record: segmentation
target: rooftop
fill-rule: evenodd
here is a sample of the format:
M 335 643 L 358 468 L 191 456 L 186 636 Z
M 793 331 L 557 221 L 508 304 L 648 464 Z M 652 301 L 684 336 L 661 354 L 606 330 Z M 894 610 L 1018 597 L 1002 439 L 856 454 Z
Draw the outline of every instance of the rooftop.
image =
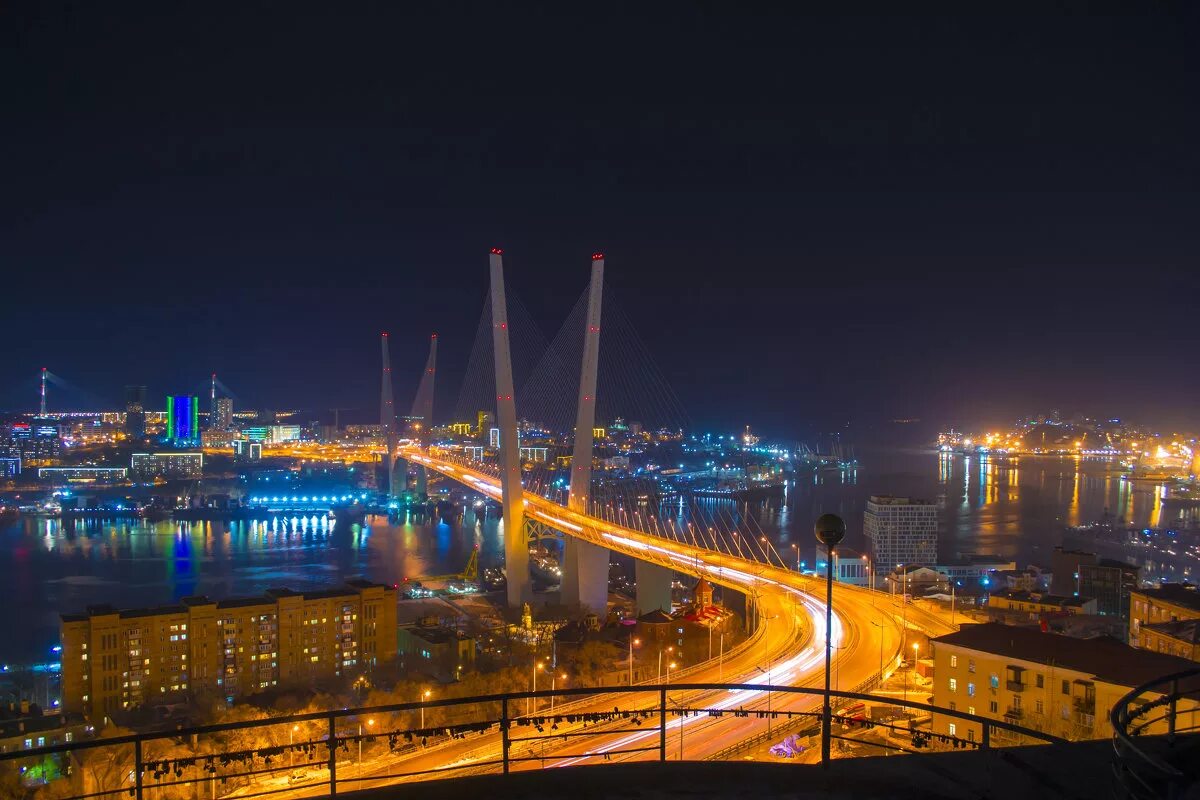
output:
M 347 582 L 344 587 L 306 591 L 301 592 L 286 588 L 268 589 L 264 596 L 233 598 L 215 601 L 203 595 L 183 597 L 177 605 L 124 609 L 119 610 L 108 604 L 89 605 L 84 613 L 64 613 L 59 616 L 63 622 L 77 622 L 86 620 L 90 617 L 119 614 L 122 619 L 173 614 L 185 614 L 190 607 L 214 604 L 219 608 L 236 608 L 260 605 L 273 605 L 279 597 L 300 597 L 306 600 L 325 599 L 359 594 L 363 589 L 377 587 L 388 589 L 386 585 L 357 579 Z
M 1014 627 L 995 623 L 963 625 L 960 631 L 933 639 L 932 643 L 962 647 L 1018 660 L 1070 669 L 1091 675 L 1097 680 L 1132 688 L 1162 676 L 1194 668 L 1194 661 L 1131 647 L 1114 638 L 1105 636 L 1086 639 L 1079 639 L 1053 633 L 1044 633 L 1035 628 Z
M 1032 592 L 1024 590 L 1004 590 L 990 593 L 990 597 L 1002 597 L 1012 601 L 1027 602 L 1060 607 L 1081 607 L 1091 598 L 1071 597 L 1039 592 Z
M 902 497 L 890 495 L 870 495 L 869 502 L 879 505 L 901 505 L 932 506 L 936 504 L 932 501 L 918 498 Z
M 1152 599 L 1184 606 L 1200 612 L 1200 594 L 1195 585 L 1180 583 L 1165 583 L 1156 588 L 1142 589 L 1135 589 L 1136 593 Z
M 1193 645 L 1200 644 L 1200 620 L 1179 620 L 1155 623 L 1143 623 L 1140 627 L 1144 630 L 1149 630 Z

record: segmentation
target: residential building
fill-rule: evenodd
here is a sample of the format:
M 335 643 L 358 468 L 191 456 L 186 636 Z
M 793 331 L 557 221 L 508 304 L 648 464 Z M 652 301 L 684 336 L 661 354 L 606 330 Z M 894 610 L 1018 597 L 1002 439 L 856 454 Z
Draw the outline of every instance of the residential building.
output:
M 1130 592 L 1129 644 L 1141 647 L 1150 645 L 1149 640 L 1143 641 L 1140 630 L 1144 624 L 1200 619 L 1200 593 L 1194 585 L 1179 583 L 1165 583 L 1155 588 L 1135 589 Z
M 1200 661 L 1200 619 L 1182 619 L 1178 620 L 1142 624 L 1140 628 L 1138 646 L 1146 650 L 1174 655 L 1194 661 Z
M 38 468 L 38 476 L 40 480 L 48 481 L 55 485 L 64 485 L 68 483 L 114 483 L 126 481 L 127 471 L 125 467 L 75 466 L 73 467 L 44 467 Z
M 460 679 L 463 673 L 472 669 L 475 663 L 476 647 L 474 639 L 461 631 L 441 625 L 436 617 L 428 617 L 411 624 L 400 626 L 397 635 L 397 652 L 404 659 L 406 668 L 419 672 L 439 681 L 446 682 Z
M 872 495 L 868 500 L 864 517 L 864 533 L 872 547 L 875 563 L 885 568 L 907 564 L 934 565 L 937 560 L 938 506 L 930 501 L 884 495 Z
M 396 656 L 396 589 L 356 579 L 339 589 L 310 592 L 274 589 L 262 597 L 215 601 L 203 596 L 185 598 L 176 606 L 121 610 L 108 606 L 90 606 L 85 613 L 62 615 L 62 709 L 98 720 L 136 707 L 192 699 L 236 699 L 278 686 L 313 686 L 319 681 L 361 673 Z
M 22 469 L 37 466 L 52 466 L 59 463 L 62 445 L 59 429 L 56 422 L 48 419 L 35 418 L 30 422 L 15 422 L 8 425 L 4 431 L 0 432 L 0 445 L 6 445 L 7 457 L 20 457 Z
M 229 431 L 233 429 L 233 398 L 225 397 L 216 398 L 215 404 L 214 419 L 210 422 L 210 427 L 217 430 L 225 431 Z
M 988 610 L 996 612 L 1016 612 L 1034 621 L 1040 620 L 1043 615 L 1059 615 L 1096 614 L 1097 603 L 1094 598 L 1071 597 L 1023 590 L 1005 590 L 992 593 L 988 598 Z
M 965 712 L 1070 739 L 1110 738 L 1113 734 L 1108 714 L 1115 703 L 1132 689 L 1157 678 L 1192 667 L 1193 663 L 1174 656 L 1137 650 L 1111 637 L 1076 639 L 1030 628 L 989 623 L 963 626 L 960 631 L 931 640 L 935 664 L 932 706 Z M 972 741 L 982 741 L 982 725 L 933 713 L 932 732 Z M 992 742 L 1012 743 L 1019 738 L 996 727 L 991 732 Z M 1145 733 L 1165 732 L 1166 721 L 1152 723 Z M 1183 707 L 1197 708 L 1194 700 L 1187 700 Z
M 131 459 L 130 477 L 135 480 L 174 479 L 199 479 L 203 473 L 203 452 L 158 452 L 156 453 L 133 453 Z

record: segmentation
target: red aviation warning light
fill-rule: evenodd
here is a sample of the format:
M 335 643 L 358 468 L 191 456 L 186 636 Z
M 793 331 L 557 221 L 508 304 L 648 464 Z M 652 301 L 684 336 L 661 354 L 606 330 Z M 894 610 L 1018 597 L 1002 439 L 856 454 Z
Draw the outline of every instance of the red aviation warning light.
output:
M 597 252 L 593 253 L 591 257 L 592 261 L 596 261 L 603 260 L 605 257 L 603 253 Z
M 503 253 L 502 249 L 496 247 L 492 247 L 490 251 L 493 254 L 500 255 L 504 254 Z

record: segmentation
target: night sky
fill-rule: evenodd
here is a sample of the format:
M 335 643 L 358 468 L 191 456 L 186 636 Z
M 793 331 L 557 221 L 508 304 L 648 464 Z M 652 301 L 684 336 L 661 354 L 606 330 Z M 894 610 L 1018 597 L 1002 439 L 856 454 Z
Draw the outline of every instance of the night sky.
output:
M 152 4 L 83 2 L 7 4 L 1 15 L 3 103 L 0 239 L 0 409 L 34 409 L 37 370 L 46 365 L 78 394 L 116 408 L 124 383 L 148 383 L 152 395 L 198 389 L 214 370 L 246 406 L 355 407 L 377 414 L 379 330 L 391 330 L 400 409 L 409 402 L 430 330 L 443 336 L 439 416 L 450 413 L 484 299 L 488 248 L 503 246 L 512 288 L 551 335 L 585 286 L 592 251 L 607 252 L 607 279 L 697 424 L 797 436 L 807 427 L 916 416 L 937 425 L 1002 419 L 1053 408 L 1162 422 L 1199 424 L 1200 112 L 1200 25 L 1184 3 L 1127 4 L 1125 14 L 1072 12 L 947 17 L 799 15 L 727 4 L 570 4 L 513 12 L 505 4 L 399 3 Z

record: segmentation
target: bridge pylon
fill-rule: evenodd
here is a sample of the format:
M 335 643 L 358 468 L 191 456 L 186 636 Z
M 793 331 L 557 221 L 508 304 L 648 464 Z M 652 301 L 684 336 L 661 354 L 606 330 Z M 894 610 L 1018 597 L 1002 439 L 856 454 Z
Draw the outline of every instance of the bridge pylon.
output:
M 418 387 L 413 410 L 413 415 L 421 418 L 416 424 L 416 438 L 422 448 L 428 447 L 431 440 L 430 432 L 432 425 L 432 417 L 438 341 L 437 334 L 433 333 L 430 338 L 430 347 L 425 369 Z M 422 464 L 416 464 L 415 492 L 420 497 L 428 497 L 428 477 L 427 468 Z
M 386 491 L 389 498 L 396 496 L 396 469 L 398 442 L 395 426 L 395 415 L 389 347 L 389 337 L 387 332 L 381 332 L 382 373 L 381 383 L 380 417 L 381 433 L 386 447 L 385 462 L 387 481 Z
M 508 606 L 515 607 L 532 600 L 532 581 L 529 571 L 529 550 L 524 527 L 524 503 L 508 324 L 502 255 L 501 249 L 492 248 L 489 259 L 492 321 L 500 459 L 500 482 L 502 497 Z
M 592 263 L 582 357 L 568 503 L 569 510 L 587 514 L 589 509 L 594 443 L 594 433 L 603 287 L 604 255 L 596 252 L 592 257 Z M 565 604 L 584 607 L 604 617 L 607 610 L 609 567 L 608 549 L 575 537 L 566 537 L 562 569 L 561 598 Z

